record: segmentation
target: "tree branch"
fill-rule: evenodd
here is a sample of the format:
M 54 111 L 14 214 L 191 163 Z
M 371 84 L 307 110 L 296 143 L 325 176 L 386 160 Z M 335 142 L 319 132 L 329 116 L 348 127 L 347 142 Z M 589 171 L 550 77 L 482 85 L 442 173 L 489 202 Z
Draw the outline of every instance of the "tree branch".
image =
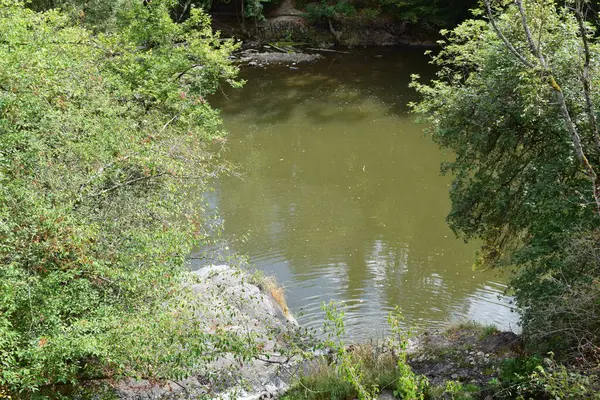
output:
M 494 30 L 497 35 L 503 42 L 509 51 L 526 66 L 530 68 L 534 68 L 534 64 L 528 61 L 510 42 L 504 35 L 500 30 L 495 21 L 493 15 L 490 3 L 490 0 L 484 0 L 485 5 L 489 20 Z
M 589 119 L 595 145 L 598 152 L 600 152 L 600 135 L 598 131 L 598 125 L 594 107 L 591 98 L 590 64 L 591 60 L 590 51 L 587 36 L 587 31 L 584 22 L 584 16 L 581 9 L 582 4 L 578 1 L 577 7 L 575 11 L 575 15 L 578 22 L 584 53 L 584 61 L 582 78 L 584 95 L 586 102 L 586 109 Z
M 158 174 L 140 177 L 123 182 L 115 185 L 111 187 L 95 193 L 88 195 L 88 197 L 97 197 L 110 192 L 118 189 L 122 187 L 137 183 L 138 182 L 155 178 L 168 174 L 165 172 L 163 172 Z
M 187 73 L 191 70 L 195 68 L 203 68 L 203 65 L 199 64 L 194 64 L 182 72 L 178 74 L 177 75 L 174 79 L 174 81 L 179 80 Z
M 571 117 L 567 103 L 561 88 L 556 81 L 554 77 L 551 69 L 539 47 L 536 46 L 531 33 L 524 8 L 521 0 L 514 0 L 521 16 L 521 23 L 526 35 L 526 39 L 529 45 L 531 51 L 538 59 L 543 69 L 543 72 L 554 92 L 557 99 L 564 123 L 571 136 L 571 140 L 575 150 L 578 159 L 583 166 L 593 186 L 593 193 L 597 208 L 597 213 L 600 214 L 600 186 L 596 172 L 586 156 L 579 133 Z M 490 0 L 485 0 L 486 4 Z
M 537 57 L 540 61 L 541 65 L 545 68 L 547 68 L 547 64 L 540 49 L 541 47 L 541 40 L 540 43 L 540 47 L 536 46 L 535 42 L 531 33 L 524 8 L 522 4 L 522 0 L 515 0 L 515 4 L 516 4 L 519 10 L 521 17 L 522 26 L 525 32 L 527 41 L 530 48 L 531 53 Z

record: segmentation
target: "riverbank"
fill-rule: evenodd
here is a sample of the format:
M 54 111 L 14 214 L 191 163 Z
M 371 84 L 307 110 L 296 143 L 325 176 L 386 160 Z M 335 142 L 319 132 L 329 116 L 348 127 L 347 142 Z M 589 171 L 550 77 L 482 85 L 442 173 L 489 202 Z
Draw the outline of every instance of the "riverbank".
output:
M 227 353 L 220 354 L 210 365 L 203 365 L 191 376 L 183 380 L 161 382 L 157 381 L 128 379 L 112 384 L 117 398 L 131 400 L 154 399 L 193 399 L 209 397 L 219 397 L 250 400 L 261 398 L 267 394 L 279 393 L 287 388 L 291 378 L 281 373 L 281 368 L 291 368 L 301 361 L 302 338 L 297 322 L 288 309 L 282 288 L 276 285 L 274 280 L 257 273 L 225 265 L 215 265 L 205 267 L 192 273 L 194 280 L 191 289 L 200 307 L 196 318 L 206 322 L 206 333 L 226 332 L 237 338 L 248 337 L 244 345 L 253 349 L 249 358 Z M 206 351 L 220 351 L 217 347 Z
M 282 400 L 369 399 L 387 400 L 398 399 L 416 399 L 439 400 L 446 399 L 469 400 L 516 399 L 600 399 L 600 382 L 594 372 L 573 365 L 565 366 L 555 361 L 552 353 L 543 357 L 525 352 L 521 337 L 511 332 L 501 332 L 490 326 L 484 326 L 469 322 L 440 331 L 425 331 L 404 346 L 388 346 L 384 344 L 368 344 L 352 345 L 328 359 L 324 358 L 297 381 L 295 385 L 282 396 Z
M 339 360 L 322 360 L 297 382 L 282 398 L 288 400 L 313 399 L 352 399 L 358 396 L 357 383 L 371 391 L 374 398 L 384 399 L 401 398 L 402 388 L 407 379 L 414 379 L 416 385 L 420 385 L 424 396 L 429 399 L 448 398 L 474 399 L 485 398 L 493 390 L 490 384 L 499 378 L 504 364 L 509 360 L 517 359 L 523 352 L 521 338 L 512 332 L 501 332 L 491 326 L 484 326 L 473 323 L 465 323 L 440 331 L 425 331 L 406 342 L 408 347 L 390 345 L 391 335 L 386 342 L 350 345 L 345 349 L 347 358 L 360 369 L 359 382 L 353 382 L 339 372 Z M 406 370 L 403 365 L 409 366 Z
M 207 332 L 224 329 L 235 335 L 248 335 L 248 345 L 260 348 L 260 354 L 247 359 L 236 358 L 228 354 L 222 354 L 210 365 L 201 367 L 194 375 L 178 381 L 165 381 L 130 378 L 118 381 L 94 381 L 85 388 L 92 396 L 77 394 L 73 398 L 97 398 L 125 400 L 172 399 L 190 400 L 202 398 L 303 400 L 308 399 L 337 399 L 342 400 L 411 398 L 405 391 L 410 390 L 426 399 L 469 399 L 514 398 L 513 394 L 534 394 L 549 377 L 564 377 L 563 381 L 549 381 L 558 389 L 571 390 L 576 384 L 583 396 L 573 398 L 593 398 L 596 377 L 586 377 L 555 363 L 526 353 L 520 336 L 512 332 L 502 332 L 491 326 L 485 326 L 472 322 L 459 324 L 443 330 L 426 330 L 412 337 L 398 327 L 384 340 L 346 345 L 339 336 L 317 337 L 299 326 L 287 306 L 282 288 L 264 275 L 223 265 L 205 267 L 193 273 L 198 280 L 191 287 L 198 301 L 205 305 L 198 317 L 207 322 Z M 342 315 L 333 313 L 328 321 L 343 325 Z
M 318 3 L 301 3 L 290 0 L 284 0 L 276 5 L 267 9 L 264 16 L 252 22 L 241 22 L 230 13 L 213 13 L 213 29 L 220 31 L 226 36 L 240 39 L 254 47 L 275 42 L 292 42 L 312 47 L 326 48 L 339 47 L 373 47 L 405 45 L 436 46 L 440 38 L 439 27 L 426 23 L 409 22 L 405 20 L 400 20 L 379 10 L 370 9 L 349 14 L 337 13 L 332 10 L 319 9 L 325 5 Z

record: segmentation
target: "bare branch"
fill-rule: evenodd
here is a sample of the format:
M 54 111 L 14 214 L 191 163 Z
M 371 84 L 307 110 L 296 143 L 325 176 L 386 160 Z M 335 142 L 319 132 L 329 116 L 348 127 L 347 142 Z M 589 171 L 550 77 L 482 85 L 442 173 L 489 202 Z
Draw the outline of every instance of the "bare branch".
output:
M 515 0 L 515 4 L 518 6 L 519 12 L 521 16 L 522 26 L 525 32 L 527 41 L 530 48 L 531 53 L 537 57 L 540 61 L 542 67 L 547 68 L 547 64 L 545 58 L 540 50 L 541 46 L 541 42 L 539 48 L 535 43 L 527 21 L 527 17 L 522 4 L 522 0 Z
M 160 131 L 161 132 L 162 132 L 174 121 L 179 118 L 180 114 L 179 114 L 177 115 L 176 115 L 172 118 L 166 123 L 165 123 Z
M 576 156 L 584 168 L 588 177 L 592 183 L 594 196 L 598 214 L 600 214 L 600 185 L 596 171 L 590 163 L 585 153 L 581 139 L 577 128 L 573 121 L 565 98 L 560 85 L 556 82 L 551 69 L 539 47 L 535 45 L 527 19 L 526 13 L 521 0 L 514 0 L 521 16 L 521 22 L 531 51 L 538 59 L 543 69 L 543 72 L 554 92 L 566 127 L 571 136 L 571 140 L 575 150 Z M 490 0 L 485 0 L 486 4 Z
M 203 68 L 204 66 L 200 64 L 194 64 L 190 66 L 190 67 L 178 74 L 177 75 L 174 79 L 174 81 L 179 80 L 187 73 L 193 69 L 198 68 Z
M 493 28 L 497 35 L 503 42 L 509 51 L 516 57 L 526 66 L 530 68 L 534 68 L 534 64 L 528 61 L 510 42 L 504 35 L 500 30 L 495 21 L 490 4 L 490 0 L 484 0 L 489 20 Z
M 594 107 L 591 98 L 591 90 L 590 65 L 591 59 L 589 45 L 587 37 L 587 31 L 584 22 L 584 16 L 581 9 L 582 5 L 579 1 L 575 10 L 575 15 L 578 22 L 584 53 L 584 60 L 582 80 L 583 82 L 584 95 L 586 102 L 586 110 L 592 131 L 594 141 L 597 151 L 600 152 L 600 135 L 598 131 L 598 125 Z
M 108 188 L 92 194 L 88 195 L 88 197 L 97 197 L 115 190 L 119 189 L 119 188 L 131 185 L 141 181 L 147 180 L 159 177 L 167 174 L 166 172 L 162 172 L 154 175 L 144 176 L 133 179 L 120 183 Z
M 99 168 L 96 172 L 97 173 L 92 174 L 88 180 L 80 185 L 78 192 L 80 195 L 83 191 L 89 184 L 106 171 L 106 169 L 112 167 L 117 161 L 121 162 L 126 160 L 131 157 L 128 154 L 127 156 L 121 157 L 117 160 L 104 165 Z

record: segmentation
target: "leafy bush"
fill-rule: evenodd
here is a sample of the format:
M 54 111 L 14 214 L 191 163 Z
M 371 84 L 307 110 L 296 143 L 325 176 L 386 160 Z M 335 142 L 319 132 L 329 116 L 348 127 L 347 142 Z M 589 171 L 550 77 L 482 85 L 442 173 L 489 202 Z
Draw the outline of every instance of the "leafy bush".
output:
M 522 11 L 516 3 L 504 8 L 499 7 L 494 26 L 483 20 L 470 20 L 444 35 L 443 49 L 433 60 L 440 68 L 437 79 L 427 85 L 413 84 L 425 99 L 414 108 L 431 124 L 434 141 L 456 153 L 456 159 L 443 167 L 454 176 L 450 194 L 453 206 L 448 220 L 452 228 L 465 239 L 479 238 L 484 242 L 477 263 L 480 268 L 508 267 L 516 271 L 511 280 L 517 305 L 523 314 L 523 332 L 528 343 L 541 349 L 557 348 L 561 356 L 577 347 L 589 357 L 598 345 L 599 321 L 596 281 L 600 272 L 595 258 L 598 236 L 595 232 L 600 220 L 592 177 L 599 166 L 600 148 L 596 144 L 598 134 L 592 127 L 600 100 L 597 89 L 600 78 L 600 66 L 596 63 L 587 63 L 583 50 L 584 39 L 593 55 L 599 51 L 596 32 L 570 8 L 563 8 L 558 2 L 526 1 Z M 523 21 L 529 21 L 528 30 L 544 50 L 542 59 L 531 52 Z M 594 90 L 586 91 L 582 73 L 585 69 Z M 580 145 L 574 140 L 573 129 L 577 134 Z
M 523 382 L 531 374 L 535 371 L 542 365 L 542 358 L 535 356 L 530 357 L 510 358 L 503 361 L 500 367 L 499 379 L 505 386 L 514 386 Z
M 332 19 L 338 19 L 351 18 L 357 16 L 357 11 L 355 7 L 347 1 L 334 2 L 333 4 L 330 4 L 324 0 L 319 3 L 311 3 L 306 6 L 306 18 L 313 23 L 323 22 Z
M 58 9 L 65 15 L 70 17 L 76 24 L 85 26 L 95 31 L 105 31 L 113 28 L 116 21 L 118 12 L 131 6 L 137 0 L 116 0 L 112 1 L 98 0 L 32 0 L 25 3 L 27 7 L 39 12 L 48 11 L 54 9 Z
M 360 21 L 365 22 L 370 22 L 374 21 L 379 17 L 381 13 L 379 9 L 375 8 L 363 8 L 359 10 L 358 9 L 357 17 Z
M 386 343 L 370 344 L 354 344 L 346 346 L 343 339 L 345 332 L 344 315 L 335 304 L 323 305 L 326 315 L 324 330 L 328 338 L 323 345 L 332 353 L 325 364 L 323 359 L 317 361 L 316 367 L 300 378 L 293 388 L 282 397 L 287 400 L 306 399 L 337 399 L 342 400 L 359 398 L 368 400 L 377 398 L 381 390 L 390 389 L 400 398 L 413 400 L 423 399 L 428 389 L 428 381 L 424 377 L 415 375 L 407 363 L 408 333 L 401 327 L 402 317 L 398 310 L 390 314 L 388 321 L 392 330 L 392 336 Z
M 197 315 L 199 304 L 189 301 L 191 295 L 183 284 L 191 279 L 183 263 L 192 247 L 209 239 L 203 227 L 202 203 L 190 200 L 189 193 L 201 193 L 214 169 L 204 143 L 222 134 L 218 114 L 204 101 L 224 80 L 237 87 L 236 72 L 228 58 L 235 45 L 230 41 L 222 41 L 211 32 L 208 17 L 196 9 L 185 23 L 175 24 L 170 17 L 171 0 L 155 0 L 147 7 L 139 1 L 125 2 L 115 15 L 114 29 L 93 35 L 90 31 L 73 25 L 71 19 L 55 10 L 37 13 L 15 0 L 0 0 L 0 264 L 0 389 L 30 394 L 48 385 L 74 383 L 82 379 L 125 376 L 174 379 L 184 376 L 226 350 L 245 358 L 253 349 L 246 341 L 225 332 L 208 333 Z
M 395 384 L 394 395 L 400 398 L 407 399 L 423 399 L 428 389 L 429 384 L 426 378 L 422 376 L 417 376 L 412 370 L 410 366 L 407 362 L 407 351 L 409 343 L 410 332 L 408 332 L 402 327 L 403 317 L 398 307 L 395 311 L 390 313 L 388 317 L 388 323 L 390 327 L 392 336 L 391 347 L 395 349 L 397 360 L 397 372 L 398 376 Z
M 398 20 L 418 24 L 446 27 L 452 26 L 469 16 L 469 10 L 476 5 L 476 0 L 459 0 L 450 2 L 441 0 L 370 0 L 366 1 L 350 0 L 322 0 L 318 2 L 308 2 L 303 0 L 295 2 L 298 8 L 306 10 L 308 20 L 312 22 L 322 22 L 328 18 L 341 19 L 351 19 L 358 18 L 362 21 L 367 22 L 375 20 L 379 15 L 383 14 L 394 17 Z
M 491 390 L 497 398 L 521 399 L 536 398 L 561 399 L 600 399 L 597 377 L 584 375 L 555 362 L 552 353 L 549 358 L 542 359 L 536 356 L 506 360 L 502 366 L 500 376 L 492 382 Z
M 531 349 L 543 353 L 553 351 L 562 358 L 567 358 L 579 364 L 595 366 L 600 359 L 600 302 L 600 232 L 596 231 L 588 234 L 580 233 L 565 241 L 560 256 L 533 262 L 521 271 L 516 278 L 516 284 L 519 301 L 526 309 L 523 322 L 524 328 L 523 335 L 527 340 Z M 531 284 L 538 283 L 538 288 Z
M 473 400 L 479 398 L 480 393 L 481 389 L 477 386 L 472 384 L 464 384 L 460 382 L 456 381 L 447 381 L 444 387 L 444 394 L 448 397 L 453 400 Z
M 437 0 L 378 0 L 384 12 L 388 13 L 403 21 L 441 27 L 452 27 L 469 16 L 469 10 L 477 5 L 477 2 L 473 0 L 457 0 L 453 1 Z

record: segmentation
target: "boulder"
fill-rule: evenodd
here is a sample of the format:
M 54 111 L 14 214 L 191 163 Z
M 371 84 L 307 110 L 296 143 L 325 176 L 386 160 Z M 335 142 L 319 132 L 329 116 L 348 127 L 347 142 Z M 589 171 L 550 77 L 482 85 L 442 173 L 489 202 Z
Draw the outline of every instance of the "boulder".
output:
M 216 398 L 233 399 L 255 399 L 272 398 L 285 390 L 291 378 L 287 370 L 301 361 L 283 354 L 289 334 L 297 330 L 297 322 L 286 307 L 282 290 L 269 280 L 255 281 L 248 272 L 225 265 L 215 265 L 206 267 L 194 272 L 197 278 L 190 284 L 196 300 L 202 305 L 197 318 L 207 322 L 206 327 L 208 332 L 218 329 L 224 329 L 245 335 L 252 334 L 258 336 L 264 356 L 247 362 L 241 363 L 229 354 L 225 354 L 197 374 L 187 379 L 175 382 L 153 382 L 146 380 L 124 380 L 117 383 L 115 388 L 119 398 L 130 400 L 195 399 L 208 395 Z

